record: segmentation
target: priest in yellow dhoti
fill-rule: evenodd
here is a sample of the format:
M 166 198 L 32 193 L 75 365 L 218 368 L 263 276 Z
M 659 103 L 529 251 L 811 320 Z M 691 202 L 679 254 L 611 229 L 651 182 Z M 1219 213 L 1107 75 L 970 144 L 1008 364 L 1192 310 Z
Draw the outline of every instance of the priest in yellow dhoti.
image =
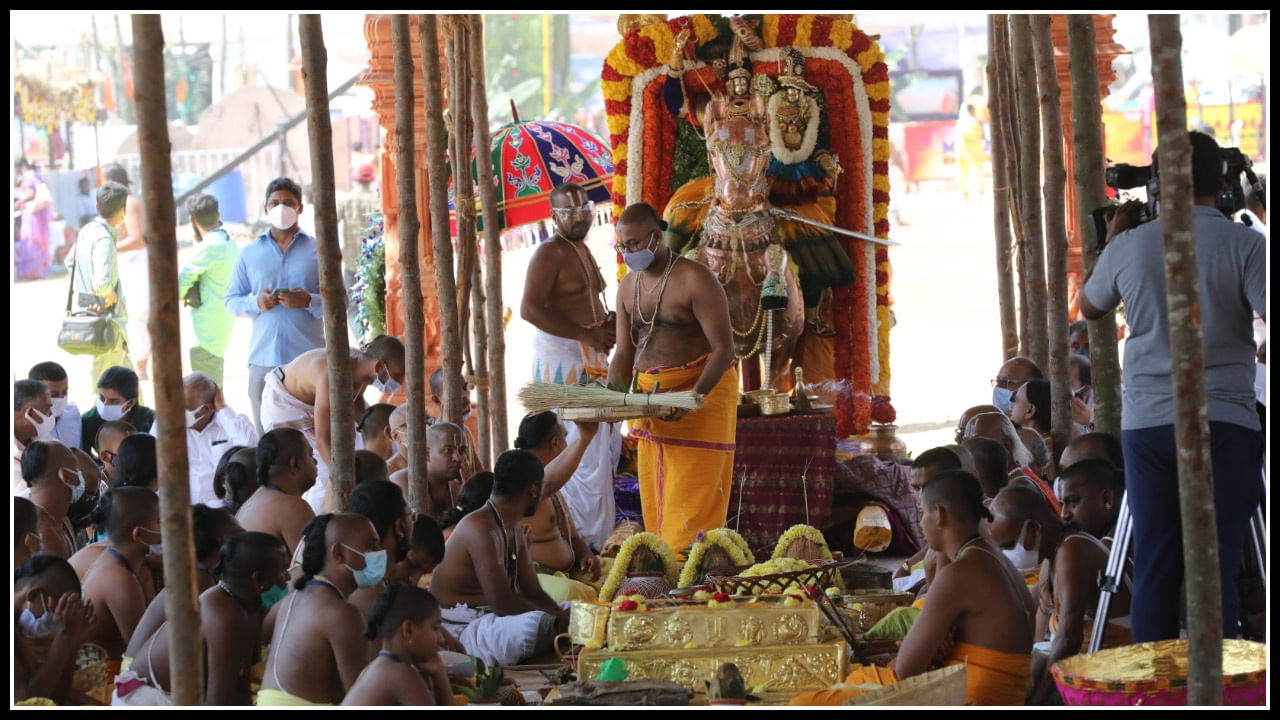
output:
M 620 215 L 616 230 L 616 246 L 631 271 L 620 281 L 617 302 L 617 343 L 609 374 L 610 387 L 629 387 L 634 376 L 638 390 L 648 393 L 691 390 L 703 399 L 699 410 L 672 412 L 662 417 L 633 421 L 630 432 L 637 439 L 640 488 L 645 529 L 662 537 L 674 549 L 688 546 L 698 531 L 724 526 L 728 507 L 735 437 L 738 385 L 727 297 L 715 275 L 703 265 L 679 256 L 662 243 L 663 224 L 653 207 L 642 203 L 630 206 Z

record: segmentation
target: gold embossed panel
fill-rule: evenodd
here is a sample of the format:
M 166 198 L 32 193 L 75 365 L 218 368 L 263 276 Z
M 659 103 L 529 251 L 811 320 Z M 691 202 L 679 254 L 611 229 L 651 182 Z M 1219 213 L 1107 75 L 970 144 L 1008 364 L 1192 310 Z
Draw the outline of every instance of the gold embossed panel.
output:
M 579 677 L 595 677 L 604 662 L 615 657 L 624 660 L 630 679 L 662 679 L 678 683 L 699 693 L 707 691 L 703 681 L 711 678 L 721 663 L 730 662 L 736 663 L 748 687 L 769 694 L 789 694 L 826 688 L 843 680 L 848 671 L 848 646 L 842 641 L 779 646 L 618 651 L 608 650 L 586 650 L 579 657 Z
M 820 616 L 816 606 L 786 608 L 776 603 L 753 603 L 731 608 L 711 608 L 701 605 L 681 607 L 650 608 L 647 612 L 612 612 L 608 619 L 607 647 L 616 650 L 652 650 L 665 648 L 746 647 L 765 645 L 790 645 L 817 641 L 820 637 Z

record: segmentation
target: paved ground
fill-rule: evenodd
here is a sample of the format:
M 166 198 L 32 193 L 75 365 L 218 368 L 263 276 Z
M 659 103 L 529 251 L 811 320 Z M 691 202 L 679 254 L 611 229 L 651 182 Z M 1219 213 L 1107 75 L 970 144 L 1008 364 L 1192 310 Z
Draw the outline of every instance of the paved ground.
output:
M 991 202 L 965 203 L 956 191 L 934 189 L 913 194 L 895 194 L 894 204 L 903 223 L 894 225 L 890 235 L 903 246 L 892 250 L 894 312 L 898 323 L 891 335 L 892 396 L 909 450 L 916 453 L 949 441 L 954 421 L 967 406 L 990 401 L 990 381 L 1000 362 L 1000 337 L 994 280 Z M 37 362 L 52 359 L 64 364 L 71 378 L 70 396 L 84 410 L 92 406 L 94 392 L 90 357 L 68 355 L 56 347 L 56 336 L 65 303 L 67 282 L 65 274 L 38 281 L 16 283 L 11 288 L 11 379 L 21 378 Z M 518 318 L 518 305 L 531 248 L 509 252 L 504 267 L 504 301 L 514 310 L 507 335 L 509 396 L 513 427 L 519 416 L 514 391 L 530 377 L 532 327 Z M 247 358 L 251 323 L 239 320 L 226 359 L 226 399 L 234 408 L 247 410 Z M 597 228 L 589 241 L 609 283 L 614 282 L 611 228 Z M 183 312 L 180 343 L 185 367 L 187 350 L 194 341 L 188 312 Z M 148 404 L 155 399 L 149 383 L 143 383 L 143 398 Z M 194 248 L 181 248 L 180 261 L 192 256 Z M 181 227 L 179 237 L 184 238 L 189 231 Z M 247 243 L 248 235 L 236 239 Z

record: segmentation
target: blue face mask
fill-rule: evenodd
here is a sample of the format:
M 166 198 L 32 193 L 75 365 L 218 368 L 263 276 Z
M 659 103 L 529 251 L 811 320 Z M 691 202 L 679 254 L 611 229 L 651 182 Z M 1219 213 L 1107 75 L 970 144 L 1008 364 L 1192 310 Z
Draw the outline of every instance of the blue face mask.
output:
M 382 581 L 385 575 L 387 563 L 387 553 L 384 549 L 362 554 L 366 566 L 360 570 L 356 570 L 344 565 L 347 569 L 351 569 L 358 587 L 363 589 L 373 587 Z M 354 548 L 344 545 L 344 547 L 354 552 Z
M 287 587 L 284 585 L 275 585 L 260 593 L 260 599 L 263 610 L 269 610 L 287 595 Z
M 648 247 L 632 252 L 622 252 L 623 260 L 630 270 L 637 271 L 642 271 L 651 266 L 655 258 L 655 254 L 653 250 Z
M 1009 416 L 1011 412 L 1014 391 L 1000 387 L 994 387 L 992 394 L 992 404 L 998 408 L 1004 415 Z

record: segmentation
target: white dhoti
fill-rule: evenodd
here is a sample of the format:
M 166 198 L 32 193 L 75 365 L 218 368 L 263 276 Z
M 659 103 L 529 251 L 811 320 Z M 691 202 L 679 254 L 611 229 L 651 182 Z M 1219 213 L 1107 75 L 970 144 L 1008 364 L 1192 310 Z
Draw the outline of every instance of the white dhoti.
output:
M 533 611 L 517 615 L 499 616 L 484 608 L 474 608 L 460 604 L 452 608 L 440 608 L 443 624 L 462 644 L 468 654 L 479 658 L 488 666 L 497 663 L 512 665 L 532 658 L 540 646 L 550 648 L 552 640 L 557 633 L 556 617 L 541 611 Z
M 613 531 L 615 522 L 614 477 L 621 451 L 621 425 L 616 423 L 604 423 L 590 443 L 573 475 L 560 492 L 579 532 L 587 542 L 599 548 Z M 562 384 L 584 384 L 594 381 L 603 381 L 608 371 L 608 360 L 606 355 L 577 341 L 551 335 L 538 330 L 534 340 L 534 380 Z M 578 436 L 578 427 L 568 422 L 566 442 L 572 444 Z
M 126 328 L 127 332 L 130 357 L 136 360 L 147 357 L 151 352 L 151 343 L 148 325 L 150 310 L 150 283 L 147 250 L 134 250 L 118 254 L 118 265 L 120 288 L 128 313 Z
M 329 467 L 322 460 L 318 450 L 313 406 L 307 404 L 293 396 L 284 385 L 283 368 L 276 368 L 267 373 L 261 401 L 260 419 L 265 432 L 282 427 L 290 427 L 302 432 L 311 446 L 317 465 L 316 484 L 302 496 L 318 515 L 328 512 L 327 493 L 329 482 Z
M 148 707 L 169 706 L 173 705 L 171 697 L 161 690 L 149 684 L 130 670 L 116 676 L 110 702 L 111 706 L 137 706 Z

